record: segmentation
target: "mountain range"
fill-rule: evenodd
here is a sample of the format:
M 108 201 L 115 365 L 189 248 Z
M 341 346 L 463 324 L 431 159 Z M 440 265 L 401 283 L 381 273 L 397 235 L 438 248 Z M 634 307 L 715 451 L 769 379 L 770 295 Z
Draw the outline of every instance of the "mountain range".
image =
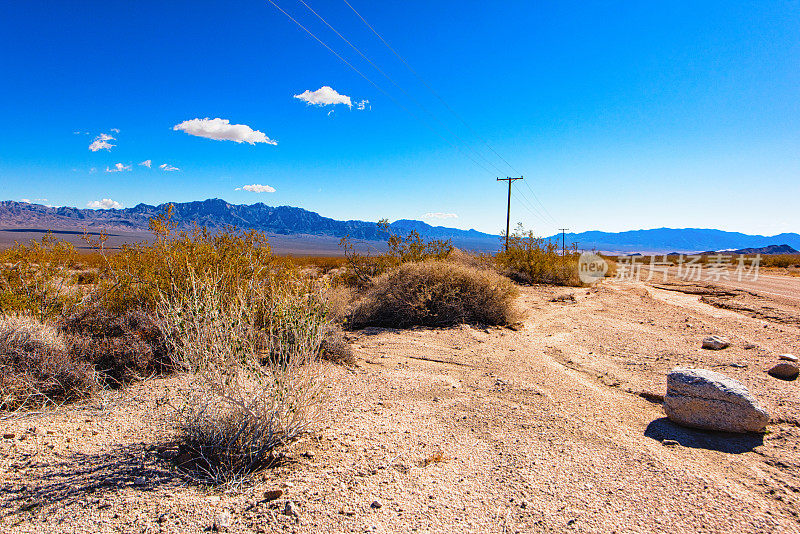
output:
M 326 251 L 336 250 L 335 240 L 345 236 L 369 242 L 385 241 L 386 236 L 375 222 L 355 220 L 339 221 L 301 208 L 286 206 L 273 207 L 260 203 L 249 205 L 235 205 L 220 199 L 173 204 L 173 220 L 180 229 L 189 229 L 196 223 L 213 231 L 232 224 L 242 229 L 253 229 L 275 237 L 278 243 L 291 242 L 295 248 L 299 242 L 305 243 L 303 250 L 314 250 L 314 243 L 325 243 Z M 577 243 L 580 250 L 595 250 L 611 253 L 691 253 L 708 250 L 733 250 L 785 245 L 800 250 L 800 234 L 784 233 L 772 236 L 753 235 L 710 229 L 688 228 L 680 229 L 658 228 L 620 232 L 591 231 L 579 233 L 567 233 L 564 237 L 567 244 Z M 0 231 L 17 232 L 51 229 L 74 233 L 85 228 L 90 231 L 102 230 L 134 235 L 147 233 L 150 219 L 162 213 L 169 204 L 153 205 L 139 204 L 131 208 L 117 209 L 82 209 L 71 207 L 54 207 L 11 201 L 0 201 Z M 501 245 L 500 236 L 481 232 L 430 225 L 422 221 L 403 219 L 390 223 L 391 230 L 400 234 L 415 230 L 424 237 L 452 240 L 454 245 L 464 249 L 485 252 L 497 251 Z M 547 238 L 561 244 L 562 235 L 558 234 Z

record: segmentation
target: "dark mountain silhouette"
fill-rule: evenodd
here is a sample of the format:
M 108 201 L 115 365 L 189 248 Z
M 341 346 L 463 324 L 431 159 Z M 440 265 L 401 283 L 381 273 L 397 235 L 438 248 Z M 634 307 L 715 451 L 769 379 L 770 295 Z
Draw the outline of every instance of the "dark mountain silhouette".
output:
M 287 206 L 272 207 L 261 203 L 246 205 L 231 204 L 221 199 L 209 200 L 174 204 L 173 219 L 181 229 L 190 229 L 195 222 L 214 231 L 228 225 L 261 231 L 269 235 L 285 236 L 300 239 L 305 235 L 330 240 L 347 236 L 357 240 L 384 241 L 386 236 L 374 222 L 356 220 L 338 221 L 304 209 Z M 694 253 L 705 250 L 732 251 L 775 247 L 778 242 L 792 249 L 800 249 L 800 234 L 786 233 L 773 236 L 752 235 L 709 229 L 688 228 L 680 229 L 659 228 L 615 233 L 598 231 L 565 234 L 567 243 L 576 242 L 581 250 L 596 250 L 613 253 Z M 97 230 L 132 232 L 147 232 L 149 220 L 163 212 L 167 204 L 157 206 L 139 204 L 131 208 L 103 210 L 83 209 L 68 207 L 51 208 L 42 205 L 0 200 L 0 229 L 50 229 L 62 231 Z M 475 251 L 497 251 L 501 243 L 499 236 L 476 231 L 434 226 L 421 221 L 403 219 L 391 223 L 391 230 L 403 234 L 415 229 L 421 236 L 444 239 L 452 239 L 455 246 Z M 561 243 L 561 234 L 548 238 Z
M 261 203 L 250 205 L 235 205 L 220 199 L 209 200 L 184 203 L 174 203 L 172 219 L 180 229 L 189 229 L 196 223 L 213 231 L 231 225 L 244 229 L 254 229 L 268 234 L 321 236 L 338 238 L 349 236 L 354 239 L 383 241 L 387 235 L 373 222 L 355 220 L 339 221 L 304 209 L 287 206 L 272 207 Z M 69 207 L 52 208 L 41 205 L 2 200 L 0 204 L 0 229 L 25 229 L 44 228 L 62 231 L 73 231 L 85 227 L 90 230 L 102 229 L 112 231 L 147 231 L 150 219 L 164 212 L 168 204 L 155 206 L 144 204 L 122 209 L 81 209 Z M 391 229 L 398 233 L 406 233 L 416 229 L 422 236 L 454 240 L 454 244 L 462 248 L 485 251 L 494 251 L 499 247 L 500 237 L 476 231 L 432 226 L 420 221 L 400 220 L 390 224 Z
M 577 242 L 580 250 L 595 250 L 614 253 L 626 253 L 639 252 L 644 254 L 673 252 L 678 253 L 694 253 L 707 250 L 718 251 L 724 250 L 731 251 L 748 248 L 758 248 L 767 247 L 780 242 L 796 249 L 800 248 L 800 235 L 793 233 L 784 233 L 773 236 L 751 235 L 712 229 L 689 228 L 681 229 L 660 228 L 656 229 L 628 231 L 616 233 L 597 231 L 591 231 L 579 233 L 566 233 L 566 243 Z M 561 238 L 560 234 L 549 238 L 560 242 Z

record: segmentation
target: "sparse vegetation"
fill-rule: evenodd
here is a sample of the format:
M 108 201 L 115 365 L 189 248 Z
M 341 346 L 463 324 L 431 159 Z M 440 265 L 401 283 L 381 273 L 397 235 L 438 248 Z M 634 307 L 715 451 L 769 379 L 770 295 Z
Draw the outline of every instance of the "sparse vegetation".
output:
M 582 286 L 578 271 L 578 253 L 576 245 L 572 245 L 564 256 L 556 243 L 534 235 L 533 231 L 527 231 L 520 225 L 509 237 L 509 243 L 508 250 L 496 254 L 496 260 L 501 272 L 516 282 L 524 284 L 548 284 L 568 286 Z
M 67 342 L 55 327 L 42 323 L 30 316 L 0 316 L 0 409 L 10 410 L 75 400 L 85 396 L 95 388 L 95 378 L 92 366 L 69 351 Z
M 444 261 L 426 261 L 405 264 L 376 278 L 373 285 L 358 301 L 348 323 L 351 328 L 361 328 L 366 326 L 405 327 L 420 325 L 429 326 L 445 326 L 463 323 L 497 325 L 507 325 L 518 321 L 518 316 L 513 304 L 517 291 L 509 280 L 490 270 L 484 270 Z

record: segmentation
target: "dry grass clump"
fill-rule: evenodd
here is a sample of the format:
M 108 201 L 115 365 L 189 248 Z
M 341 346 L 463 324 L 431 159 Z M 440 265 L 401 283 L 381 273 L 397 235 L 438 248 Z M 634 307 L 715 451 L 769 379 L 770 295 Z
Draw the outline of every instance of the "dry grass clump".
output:
M 24 407 L 37 406 L 52 402 L 70 401 L 80 398 L 91 392 L 95 385 L 94 372 L 91 365 L 70 353 L 65 340 L 53 326 L 44 324 L 28 316 L 1 316 L 0 321 L 0 408 L 9 410 Z
M 93 301 L 78 309 L 61 320 L 61 328 L 69 337 L 69 351 L 75 358 L 92 364 L 110 386 L 117 386 L 154 373 L 161 373 L 169 369 L 170 357 L 165 337 L 154 315 L 142 309 L 128 310 L 121 313 L 112 313 L 100 303 Z
M 355 363 L 355 357 L 352 348 L 345 338 L 345 335 L 341 327 L 335 324 L 329 324 L 324 330 L 320 348 L 320 357 L 325 360 L 340 364 L 351 365 Z
M 216 278 L 192 275 L 189 279 L 189 291 L 184 293 L 163 293 L 158 306 L 159 314 L 177 365 L 194 374 L 194 390 L 180 411 L 183 468 L 198 481 L 218 485 L 240 484 L 254 470 L 270 465 L 275 457 L 274 450 L 298 437 L 315 421 L 321 394 L 318 358 L 327 322 L 324 300 L 312 282 L 293 278 L 271 278 L 251 281 L 232 292 Z
M 351 328 L 360 328 L 368 326 L 396 327 L 401 328 L 418 325 L 429 326 L 446 326 L 464 323 L 498 325 L 509 325 L 520 319 L 513 303 L 517 290 L 510 281 L 494 272 L 443 261 L 427 261 L 415 263 L 406 263 L 376 278 L 373 285 L 357 303 L 348 323 Z
M 501 272 L 516 282 L 524 284 L 547 284 L 569 286 L 581 286 L 578 269 L 578 254 L 575 245 L 567 250 L 567 254 L 562 255 L 560 249 L 556 243 L 536 236 L 530 231 L 526 232 L 520 225 L 509 237 L 509 243 L 508 250 L 497 254 L 496 260 Z

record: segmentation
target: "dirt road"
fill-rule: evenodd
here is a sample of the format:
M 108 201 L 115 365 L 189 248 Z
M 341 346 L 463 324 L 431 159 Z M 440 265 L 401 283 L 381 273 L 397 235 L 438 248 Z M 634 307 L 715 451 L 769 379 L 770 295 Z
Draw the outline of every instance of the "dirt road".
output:
M 800 497 L 800 392 L 796 383 L 776 380 L 764 372 L 781 352 L 800 354 L 800 328 L 794 324 L 767 320 L 702 302 L 702 295 L 632 283 L 606 282 L 593 289 L 523 288 L 519 303 L 528 312 L 524 327 L 518 331 L 469 327 L 409 330 L 368 329 L 351 336 L 360 362 L 355 369 L 331 366 L 326 371 L 330 394 L 317 434 L 302 440 L 291 449 L 292 463 L 266 472 L 252 487 L 225 495 L 184 483 L 153 446 L 169 436 L 167 397 L 179 395 L 182 377 L 151 380 L 99 405 L 62 411 L 56 415 L 8 422 L 6 431 L 19 435 L 36 426 L 29 439 L 2 441 L 3 514 L 0 530 L 18 532 L 192 532 L 210 528 L 217 514 L 230 512 L 231 532 L 797 532 Z M 682 429 L 665 420 L 659 400 L 665 391 L 665 373 L 676 365 L 709 368 L 743 381 L 770 412 L 771 422 L 765 435 L 730 435 Z M 711 333 L 729 336 L 733 346 L 723 351 L 702 351 L 701 338 Z M 264 491 L 281 487 L 286 494 L 274 501 L 264 501 Z

